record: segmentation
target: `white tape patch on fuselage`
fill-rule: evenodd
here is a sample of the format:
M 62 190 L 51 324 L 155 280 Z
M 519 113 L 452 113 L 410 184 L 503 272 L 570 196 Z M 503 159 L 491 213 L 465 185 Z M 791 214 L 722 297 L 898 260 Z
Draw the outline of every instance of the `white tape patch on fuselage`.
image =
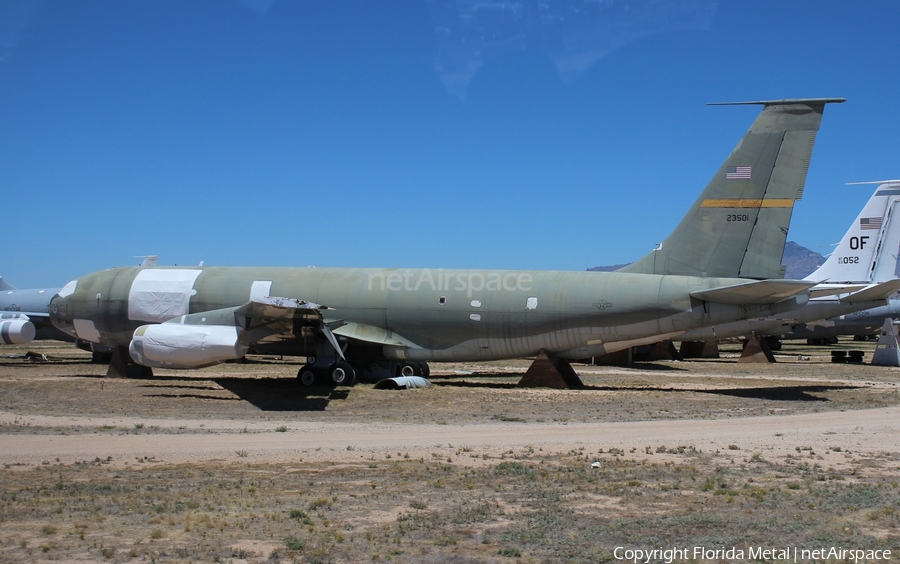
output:
M 77 280 L 73 280 L 66 284 L 57 294 L 61 297 L 66 297 L 73 294 L 75 292 L 77 284 Z
M 189 304 L 190 298 L 197 293 L 192 287 L 202 270 L 147 269 L 140 271 L 133 281 L 129 295 L 128 308 L 128 318 L 133 321 L 162 322 L 189 313 Z
M 269 297 L 271 291 L 272 281 L 254 281 L 251 286 L 250 297 L 250 302 L 258 298 L 262 298 Z
M 99 343 L 101 339 L 100 334 L 92 320 L 80 319 L 73 319 L 73 325 L 75 332 L 79 339 L 94 343 Z

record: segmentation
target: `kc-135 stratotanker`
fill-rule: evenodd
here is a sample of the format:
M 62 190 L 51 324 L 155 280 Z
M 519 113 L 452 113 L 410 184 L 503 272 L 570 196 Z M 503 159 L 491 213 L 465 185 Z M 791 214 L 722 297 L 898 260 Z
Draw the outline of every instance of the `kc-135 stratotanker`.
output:
M 243 357 L 248 351 L 310 357 L 297 374 L 303 384 L 325 381 L 339 385 L 352 384 L 357 378 L 428 373 L 428 362 L 493 360 L 544 354 L 559 359 L 581 359 L 670 338 L 692 329 L 785 312 L 806 304 L 815 281 L 784 280 L 781 259 L 794 204 L 802 194 L 815 138 L 826 105 L 844 99 L 793 99 L 742 103 L 763 105 L 762 111 L 671 235 L 649 255 L 616 272 L 523 271 L 398 268 L 121 267 L 93 273 L 68 283 L 49 304 L 52 324 L 76 338 L 114 348 L 113 364 L 135 362 L 145 374 L 153 367 L 193 369 Z

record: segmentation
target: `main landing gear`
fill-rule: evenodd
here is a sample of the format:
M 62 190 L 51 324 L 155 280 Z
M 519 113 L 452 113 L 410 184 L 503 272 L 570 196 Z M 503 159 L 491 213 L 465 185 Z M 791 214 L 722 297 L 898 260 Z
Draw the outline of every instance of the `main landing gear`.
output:
M 351 386 L 360 381 L 373 381 L 386 378 L 419 376 L 426 378 L 430 376 L 430 368 L 426 362 L 416 361 L 386 361 L 363 363 L 352 365 L 342 360 L 331 360 L 321 358 L 307 357 L 307 363 L 298 370 L 297 377 L 301 385 L 306 386 L 320 385 L 331 386 Z
M 298 379 L 303 386 L 311 386 L 316 384 L 340 386 L 351 386 L 356 383 L 357 377 L 357 370 L 353 368 L 350 364 L 344 361 L 338 361 L 328 366 L 323 367 L 314 365 L 315 359 L 309 359 L 310 363 L 302 366 L 297 375 Z
M 411 361 L 407 361 L 400 364 L 397 375 L 405 377 L 416 376 L 428 377 L 430 374 L 430 368 L 426 362 Z

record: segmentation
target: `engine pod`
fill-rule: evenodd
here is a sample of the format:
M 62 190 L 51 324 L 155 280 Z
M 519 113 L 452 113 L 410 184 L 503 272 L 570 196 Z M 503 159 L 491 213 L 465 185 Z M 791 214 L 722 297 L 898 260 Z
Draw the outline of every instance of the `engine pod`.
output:
M 7 318 L 0 318 L 0 344 L 8 345 L 15 344 L 25 344 L 30 342 L 34 339 L 36 331 L 34 325 L 30 321 L 28 317 L 24 315 L 19 315 L 11 319 Z
M 131 357 L 139 364 L 150 367 L 191 369 L 203 367 L 242 357 L 248 352 L 247 336 L 239 327 L 229 326 L 213 325 L 208 326 L 171 324 L 144 325 L 135 330 L 129 349 Z

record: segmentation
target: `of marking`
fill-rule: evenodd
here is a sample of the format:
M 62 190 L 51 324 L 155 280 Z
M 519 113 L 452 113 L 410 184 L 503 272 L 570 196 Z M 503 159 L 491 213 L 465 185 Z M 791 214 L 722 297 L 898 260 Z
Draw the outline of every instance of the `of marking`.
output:
M 795 200 L 791 199 L 706 199 L 701 204 L 700 208 L 752 208 L 793 207 Z

